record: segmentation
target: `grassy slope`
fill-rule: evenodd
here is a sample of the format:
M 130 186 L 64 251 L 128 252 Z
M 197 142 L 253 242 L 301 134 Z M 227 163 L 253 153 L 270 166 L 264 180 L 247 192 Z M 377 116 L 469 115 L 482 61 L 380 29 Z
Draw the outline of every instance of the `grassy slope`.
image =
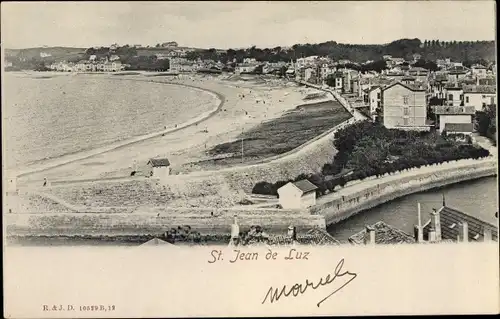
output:
M 351 115 L 337 102 L 324 102 L 300 106 L 278 118 L 261 124 L 246 132 L 239 136 L 237 141 L 220 144 L 209 150 L 209 154 L 213 156 L 225 155 L 223 159 L 209 160 L 210 164 L 230 164 L 241 163 L 241 140 L 243 137 L 244 157 L 244 161 L 251 161 L 285 153 L 292 150 L 335 126 L 351 117 Z

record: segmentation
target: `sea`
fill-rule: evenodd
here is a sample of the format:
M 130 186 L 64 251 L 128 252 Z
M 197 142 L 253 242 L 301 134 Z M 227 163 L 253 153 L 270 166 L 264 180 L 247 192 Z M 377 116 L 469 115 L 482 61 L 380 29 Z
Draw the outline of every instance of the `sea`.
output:
M 91 149 L 97 147 L 138 136 L 163 130 L 165 126 L 170 127 L 187 121 L 213 108 L 215 96 L 203 91 L 176 85 L 128 79 L 123 76 L 59 73 L 52 74 L 36 73 L 5 72 L 2 81 L 2 109 L 4 145 L 4 164 L 7 169 L 19 168 L 31 163 Z
M 420 203 L 423 223 L 428 220 L 433 208 L 439 209 L 442 205 L 444 196 L 446 206 L 454 208 L 491 223 L 497 225 L 498 219 L 494 217 L 498 209 L 498 187 L 497 176 L 477 179 L 454 184 L 447 186 L 405 196 L 383 204 L 376 207 L 359 213 L 345 220 L 328 227 L 328 232 L 338 240 L 345 241 L 351 236 L 358 232 L 363 230 L 367 225 L 371 225 L 379 221 L 382 221 L 407 233 L 413 236 L 413 227 L 417 224 L 418 218 L 418 203 Z

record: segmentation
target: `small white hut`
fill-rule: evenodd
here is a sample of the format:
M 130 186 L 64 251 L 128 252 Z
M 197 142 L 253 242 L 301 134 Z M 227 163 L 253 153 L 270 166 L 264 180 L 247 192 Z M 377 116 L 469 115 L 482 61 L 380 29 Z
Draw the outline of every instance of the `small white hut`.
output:
M 148 168 L 149 176 L 154 177 L 160 178 L 164 178 L 170 175 L 171 168 L 169 160 L 166 158 L 163 158 L 159 159 L 150 159 L 147 164 Z
M 296 182 L 291 182 L 283 186 L 277 190 L 279 197 L 279 202 L 282 208 L 287 209 L 301 209 L 316 205 L 316 189 L 319 188 L 307 180 L 301 180 Z

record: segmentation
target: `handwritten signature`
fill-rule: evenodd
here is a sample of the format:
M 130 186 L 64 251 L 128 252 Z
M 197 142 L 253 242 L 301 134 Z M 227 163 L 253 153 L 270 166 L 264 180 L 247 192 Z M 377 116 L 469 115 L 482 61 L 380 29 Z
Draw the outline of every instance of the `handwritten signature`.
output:
M 344 259 L 342 258 L 338 263 L 336 267 L 333 275 L 329 274 L 325 277 L 320 279 L 317 283 L 310 282 L 307 278 L 303 284 L 296 283 L 291 287 L 287 289 L 287 287 L 285 284 L 281 289 L 277 288 L 270 287 L 262 303 L 263 305 L 267 300 L 270 304 L 276 302 L 282 297 L 289 297 L 291 294 L 295 297 L 306 292 L 309 287 L 315 290 L 322 286 L 328 285 L 335 281 L 335 279 L 345 276 L 347 276 L 348 280 L 324 298 L 317 303 L 317 307 L 320 307 L 321 304 L 336 293 L 346 286 L 356 278 L 358 274 L 347 271 L 342 272 L 342 268 L 344 264 Z

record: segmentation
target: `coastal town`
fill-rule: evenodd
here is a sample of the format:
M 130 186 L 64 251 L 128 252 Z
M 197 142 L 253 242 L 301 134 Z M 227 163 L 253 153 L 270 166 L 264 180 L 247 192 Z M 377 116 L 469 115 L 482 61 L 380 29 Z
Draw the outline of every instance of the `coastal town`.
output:
M 57 78 L 67 74 L 181 85 L 206 90 L 219 100 L 218 106 L 195 121 L 166 126 L 155 134 L 137 138 L 139 152 L 131 159 L 119 144 L 95 153 L 33 165 L 23 171 L 9 171 L 7 181 L 7 231 L 17 240 L 53 236 L 56 229 L 59 237 L 95 240 L 108 239 L 149 245 L 172 244 L 288 245 L 295 244 L 336 245 L 498 241 L 498 212 L 486 212 L 491 218 L 486 220 L 446 205 L 444 197 L 441 204 L 421 216 L 420 202 L 411 216 L 414 227 L 411 233 L 381 221 L 368 225 L 341 242 L 327 231 L 327 227 L 387 201 L 410 194 L 467 180 L 497 175 L 496 133 L 496 62 L 484 59 L 458 60 L 443 56 L 432 60 L 422 55 L 436 47 L 449 47 L 456 44 L 417 40 L 422 53 L 380 54 L 377 60 L 356 61 L 329 55 L 297 55 L 297 49 L 279 48 L 282 60 L 256 58 L 257 48 L 248 49 L 239 55 L 228 50 L 181 48 L 174 40 L 153 46 L 112 44 L 108 47 L 91 47 L 69 57 L 51 53 L 51 48 L 40 48 L 29 56 L 22 50 L 7 52 L 4 63 L 5 71 Z M 238 120 L 235 114 L 244 118 L 232 131 L 223 127 Z M 287 137 L 271 131 L 283 123 Z M 252 144 L 267 134 L 272 144 Z M 107 164 L 89 170 L 99 158 Z M 286 106 L 292 95 L 300 104 Z M 154 138 L 168 139 L 152 148 Z M 182 152 L 186 138 L 192 145 Z M 296 58 L 287 59 L 293 50 Z M 220 55 L 222 59 L 205 58 Z M 276 150 L 280 143 L 286 146 Z

